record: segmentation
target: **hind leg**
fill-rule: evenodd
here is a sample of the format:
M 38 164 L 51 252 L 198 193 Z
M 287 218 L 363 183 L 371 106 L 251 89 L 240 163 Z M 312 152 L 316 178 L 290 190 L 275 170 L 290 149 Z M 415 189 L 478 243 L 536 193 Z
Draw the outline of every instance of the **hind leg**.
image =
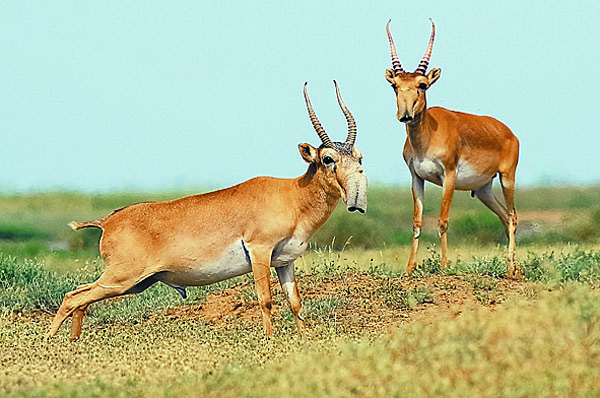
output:
M 67 293 L 52 323 L 49 334 L 51 336 L 55 335 L 67 317 L 75 314 L 75 324 L 72 328 L 72 336 L 80 334 L 83 314 L 86 308 L 91 304 L 101 300 L 126 294 L 131 289 L 136 286 L 138 278 L 130 275 L 115 274 L 114 269 L 119 267 L 113 266 L 109 267 L 101 277 L 94 283 L 83 285 L 71 292 Z
M 87 308 L 90 305 L 88 305 L 78 308 L 74 311 L 72 316 L 71 331 L 71 341 L 75 341 L 79 338 L 81 334 L 83 317 Z M 133 287 L 129 289 L 121 295 L 133 294 L 134 293 L 139 293 L 145 290 L 154 284 L 158 281 L 155 277 L 151 276 L 138 283 Z M 79 286 L 77 290 L 93 285 L 91 284 Z
M 86 284 L 78 287 L 73 291 L 66 294 L 60 307 L 52 322 L 51 330 L 49 333 L 50 336 L 54 336 L 68 315 L 69 316 L 73 311 L 68 311 L 68 303 L 72 301 L 73 297 L 80 296 L 86 293 L 93 288 L 93 284 Z M 78 315 L 75 321 L 75 325 L 72 328 L 72 334 L 75 333 L 80 332 L 83 312 L 78 314 Z
M 508 236 L 509 217 L 508 212 L 506 206 L 502 203 L 493 195 L 492 191 L 493 179 L 487 184 L 475 191 L 475 196 L 488 208 L 494 213 L 496 214 L 503 224 Z
M 500 181 L 502 186 L 503 193 L 507 208 L 508 214 L 508 221 L 507 225 L 509 242 L 508 246 L 507 275 L 510 278 L 522 278 L 522 271 L 516 263 L 516 248 L 515 235 L 517 227 L 517 213 L 514 204 L 515 169 L 510 172 L 502 172 Z
M 72 316 L 71 333 L 71 341 L 75 341 L 78 340 L 81 334 L 83 317 L 86 310 L 87 306 L 82 308 L 75 311 Z
M 82 327 L 82 323 L 84 314 L 87 307 L 82 308 L 78 309 L 74 312 L 72 317 L 71 332 L 71 341 L 77 340 L 80 336 Z M 86 284 L 78 287 L 75 291 L 91 288 L 91 284 Z
M 100 280 L 88 286 L 90 287 L 85 291 L 79 291 L 77 290 L 67 293 L 52 323 L 49 334 L 51 336 L 57 335 L 56 334 L 66 318 L 76 313 L 75 324 L 72 329 L 74 335 L 80 334 L 83 313 L 89 304 L 104 299 L 118 296 L 124 293 L 128 289 L 125 287 L 105 287 L 98 283 Z

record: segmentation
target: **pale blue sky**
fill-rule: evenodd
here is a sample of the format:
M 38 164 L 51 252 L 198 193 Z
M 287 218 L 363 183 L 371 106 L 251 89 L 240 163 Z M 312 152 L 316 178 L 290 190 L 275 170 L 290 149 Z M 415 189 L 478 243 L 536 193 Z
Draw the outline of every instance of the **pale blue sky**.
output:
M 363 153 L 370 182 L 408 186 L 409 173 L 400 156 L 406 130 L 395 118 L 394 94 L 383 76 L 391 61 L 384 26 L 389 17 L 402 65 L 413 70 L 425 51 L 430 28 L 428 17 L 435 19 L 438 31 L 430 66 L 442 68 L 442 78 L 428 91 L 428 105 L 495 116 L 509 126 L 521 141 L 521 156 L 516 179 L 521 186 L 549 182 L 579 184 L 600 182 L 598 110 L 599 79 L 597 75 L 600 10 L 599 2 L 388 1 L 384 2 L 313 1 L 162 2 L 4 1 L 0 6 L 0 49 L 2 54 L 0 109 L 1 156 L 0 191 L 62 189 L 93 191 L 118 190 L 153 190 L 231 185 L 260 174 L 293 178 L 307 169 L 296 148 L 299 142 L 319 143 L 307 117 L 301 89 L 305 80 L 319 118 L 334 141 L 345 138 L 346 124 L 336 102 L 332 79 L 339 81 L 343 97 L 358 121 L 358 146 Z

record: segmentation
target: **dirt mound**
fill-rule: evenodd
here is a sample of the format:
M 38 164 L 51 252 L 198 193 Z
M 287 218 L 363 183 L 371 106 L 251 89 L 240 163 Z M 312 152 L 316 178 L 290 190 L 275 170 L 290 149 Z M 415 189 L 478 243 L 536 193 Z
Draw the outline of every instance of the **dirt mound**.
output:
M 470 303 L 492 307 L 519 291 L 520 282 L 475 275 L 447 276 L 436 275 L 420 278 L 397 277 L 393 278 L 355 271 L 345 273 L 328 277 L 305 275 L 298 277 L 299 290 L 303 301 L 303 313 L 309 325 L 335 318 L 343 327 L 356 331 L 380 331 L 403 322 L 427 318 L 432 311 L 438 315 L 441 310 L 457 316 L 460 312 L 454 309 Z M 166 315 L 174 319 L 197 318 L 215 327 L 226 327 L 232 323 L 243 321 L 261 324 L 261 313 L 253 291 L 254 287 L 252 282 L 246 282 L 224 290 L 212 292 L 202 304 L 177 307 L 169 310 Z M 289 312 L 287 303 L 276 279 L 272 277 L 273 303 L 273 318 L 285 316 L 284 312 Z

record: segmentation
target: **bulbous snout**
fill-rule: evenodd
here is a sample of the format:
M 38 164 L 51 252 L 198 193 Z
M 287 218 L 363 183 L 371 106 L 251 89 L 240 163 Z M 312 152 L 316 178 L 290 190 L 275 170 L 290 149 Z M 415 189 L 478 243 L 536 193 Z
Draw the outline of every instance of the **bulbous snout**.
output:
M 349 212 L 353 212 L 357 211 L 363 214 L 367 211 L 367 188 L 368 184 L 366 175 L 363 173 L 361 173 L 356 176 L 349 178 L 346 189 L 346 202 L 347 208 Z

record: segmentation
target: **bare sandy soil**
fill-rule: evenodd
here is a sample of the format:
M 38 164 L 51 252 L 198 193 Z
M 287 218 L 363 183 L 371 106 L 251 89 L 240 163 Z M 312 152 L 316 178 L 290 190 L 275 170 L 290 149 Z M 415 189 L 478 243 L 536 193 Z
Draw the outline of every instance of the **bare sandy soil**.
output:
M 465 304 L 482 305 L 492 308 L 512 294 L 520 294 L 522 282 L 479 276 L 475 277 L 455 276 L 432 276 L 420 278 L 389 278 L 357 272 L 350 272 L 331 278 L 319 278 L 312 276 L 299 277 L 299 290 L 305 306 L 304 310 L 310 312 L 311 302 L 334 303 L 330 316 L 335 316 L 339 321 L 356 332 L 380 332 L 400 323 L 416 320 L 425 320 L 430 316 L 439 317 L 440 310 L 456 316 L 460 314 L 459 308 L 464 308 Z M 180 306 L 168 311 L 167 315 L 173 319 L 197 318 L 217 328 L 225 328 L 240 319 L 257 323 L 261 323 L 261 312 L 252 292 L 253 287 L 252 282 L 238 284 L 231 288 L 211 293 L 204 303 Z M 277 317 L 288 309 L 287 304 L 276 279 L 274 277 L 271 281 L 274 295 L 273 316 Z M 431 293 L 423 302 L 405 306 L 400 300 L 393 299 L 419 288 Z

